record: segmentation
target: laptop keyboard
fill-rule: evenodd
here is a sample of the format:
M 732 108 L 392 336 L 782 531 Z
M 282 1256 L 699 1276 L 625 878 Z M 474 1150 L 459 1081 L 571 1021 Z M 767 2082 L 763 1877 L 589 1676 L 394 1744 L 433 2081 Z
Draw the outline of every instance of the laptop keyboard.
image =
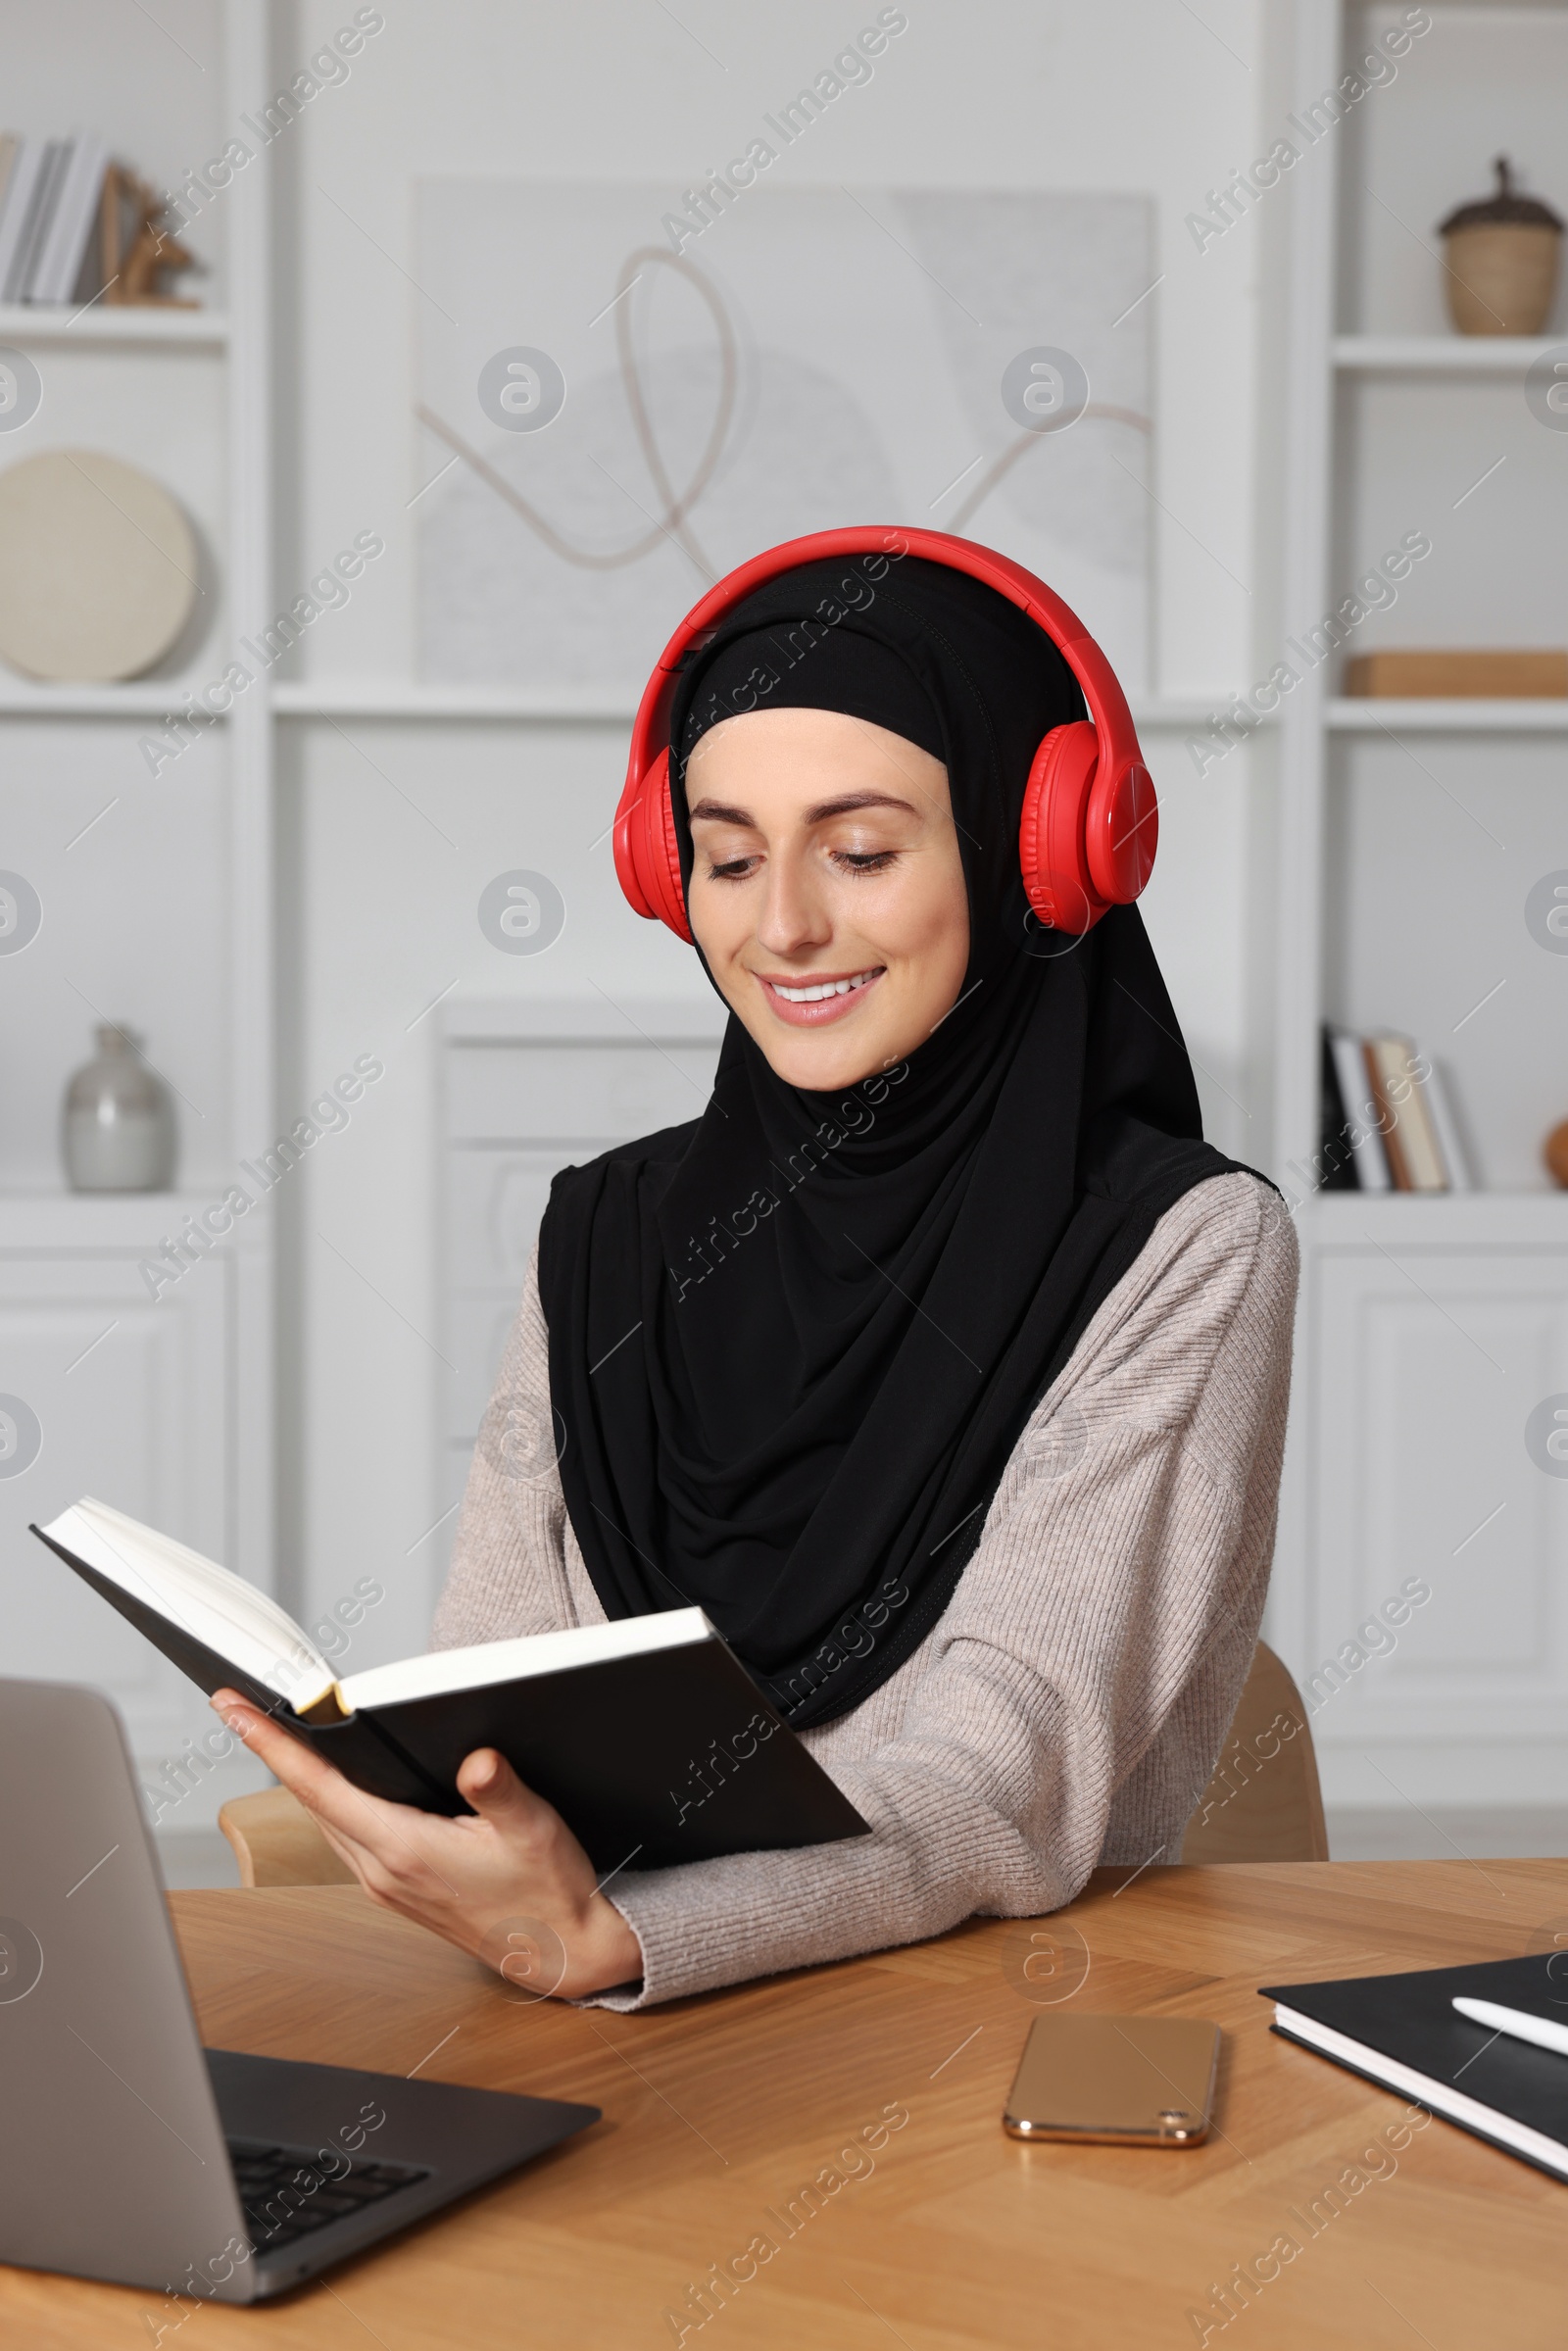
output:
M 431 2177 L 427 2169 L 395 2164 L 350 2162 L 347 2171 L 326 2168 L 314 2150 L 229 2138 L 226 2146 L 256 2253 L 270 2253 L 296 2242 L 332 2222 L 352 2216 L 405 2187 Z

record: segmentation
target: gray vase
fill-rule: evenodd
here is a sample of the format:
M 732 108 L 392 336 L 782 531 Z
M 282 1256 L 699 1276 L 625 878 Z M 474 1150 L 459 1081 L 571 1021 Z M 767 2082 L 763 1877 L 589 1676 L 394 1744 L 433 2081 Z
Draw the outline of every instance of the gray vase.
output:
M 107 1024 L 97 1028 L 98 1054 L 72 1077 L 65 1098 L 62 1134 L 64 1159 L 69 1182 L 74 1191 L 115 1193 L 164 1191 L 172 1188 L 176 1130 L 169 1089 L 141 1057 L 134 1037 L 125 1028 Z

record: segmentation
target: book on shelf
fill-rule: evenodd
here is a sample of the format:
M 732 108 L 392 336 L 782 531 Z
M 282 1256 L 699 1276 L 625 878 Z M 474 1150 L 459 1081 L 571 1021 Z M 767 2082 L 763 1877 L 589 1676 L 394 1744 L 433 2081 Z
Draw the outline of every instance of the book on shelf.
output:
M 7 290 L 12 283 L 17 255 L 42 164 L 42 144 L 8 133 L 4 135 L 4 154 L 0 161 L 0 302 L 11 298 Z
M 1424 1085 L 1425 1105 L 1436 1133 L 1437 1144 L 1448 1180 L 1448 1190 L 1467 1193 L 1476 1187 L 1468 1153 L 1456 1120 L 1452 1094 L 1443 1071 L 1434 1064 L 1430 1064 L 1430 1074 Z
M 1323 1160 L 1328 1171 L 1325 1188 L 1382 1192 L 1390 1189 L 1391 1179 L 1378 1117 L 1358 1039 L 1347 1031 L 1329 1027 L 1325 1031 Z
M 1320 1189 L 1327 1191 L 1352 1191 L 1360 1189 L 1353 1164 L 1353 1149 L 1349 1140 L 1350 1121 L 1342 1091 L 1336 1060 L 1336 1041 L 1334 1033 L 1326 1023 L 1321 1030 L 1320 1107 L 1317 1164 Z
M 523 1781 L 561 1813 L 599 1869 L 668 1866 L 746 1850 L 794 1848 L 867 1834 L 866 1823 L 757 1687 L 699 1607 L 689 1607 L 430 1653 L 338 1678 L 325 1658 L 279 1603 L 234 1573 L 110 1507 L 85 1497 L 33 1534 L 207 1693 L 228 1687 L 273 1717 L 368 1793 L 451 1817 L 468 1810 L 455 1785 L 460 1764 L 474 1748 L 497 1747 Z
M 100 289 L 95 231 L 110 159 L 104 142 L 92 134 L 50 140 L 29 139 L 7 133 L 0 140 L 0 302 L 62 306 L 89 297 Z
M 0 216 L 0 302 L 16 305 L 24 299 L 42 231 L 52 206 L 64 142 L 27 138 L 19 140 L 17 155 L 7 181 L 3 212 Z
M 1380 1123 L 1395 1190 L 1414 1192 L 1439 1192 L 1450 1189 L 1425 1101 L 1421 1072 L 1431 1069 L 1417 1053 L 1412 1040 L 1392 1034 L 1375 1034 L 1363 1039 L 1362 1048 L 1374 1100 L 1384 1115 Z
M 110 160 L 103 141 L 88 134 L 72 139 L 60 176 L 58 192 L 38 254 L 25 299 L 35 304 L 68 305 L 77 298 L 82 279 L 96 258 L 92 248 L 104 179 Z M 88 291 L 99 290 L 95 282 Z
M 1432 1193 L 1468 1191 L 1474 1186 L 1445 1076 L 1409 1037 L 1388 1031 L 1362 1036 L 1330 1024 L 1324 1031 L 1322 1143 L 1323 1188 Z

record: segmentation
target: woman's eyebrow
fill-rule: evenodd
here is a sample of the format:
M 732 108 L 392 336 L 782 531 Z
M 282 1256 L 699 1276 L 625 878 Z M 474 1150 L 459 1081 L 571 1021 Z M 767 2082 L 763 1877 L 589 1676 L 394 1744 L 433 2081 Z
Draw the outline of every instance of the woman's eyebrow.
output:
M 738 807 L 705 798 L 688 809 L 688 821 L 703 819 L 756 829 L 756 820 L 750 811 Z
M 807 811 L 806 821 L 812 825 L 835 816 L 873 807 L 895 808 L 916 816 L 918 812 L 909 801 L 885 793 L 869 790 L 845 795 L 815 805 Z
M 893 808 L 914 815 L 918 812 L 909 801 L 885 793 L 868 790 L 848 794 L 814 805 L 806 811 L 805 822 L 815 824 L 843 814 L 873 807 Z M 689 821 L 707 820 L 757 829 L 757 820 L 751 812 L 740 807 L 705 798 L 689 808 Z

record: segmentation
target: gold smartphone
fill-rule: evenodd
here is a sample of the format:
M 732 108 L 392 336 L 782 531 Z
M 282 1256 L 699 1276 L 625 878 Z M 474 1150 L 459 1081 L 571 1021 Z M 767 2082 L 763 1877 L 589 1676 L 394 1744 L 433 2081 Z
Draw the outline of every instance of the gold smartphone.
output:
M 1056 2012 L 1042 2016 L 1033 2024 L 1004 2114 L 1004 2128 L 1013 2137 L 1129 2145 L 1193 2146 L 1207 2138 L 1213 2101 L 1221 2031 L 1212 2022 L 1177 2017 Z

